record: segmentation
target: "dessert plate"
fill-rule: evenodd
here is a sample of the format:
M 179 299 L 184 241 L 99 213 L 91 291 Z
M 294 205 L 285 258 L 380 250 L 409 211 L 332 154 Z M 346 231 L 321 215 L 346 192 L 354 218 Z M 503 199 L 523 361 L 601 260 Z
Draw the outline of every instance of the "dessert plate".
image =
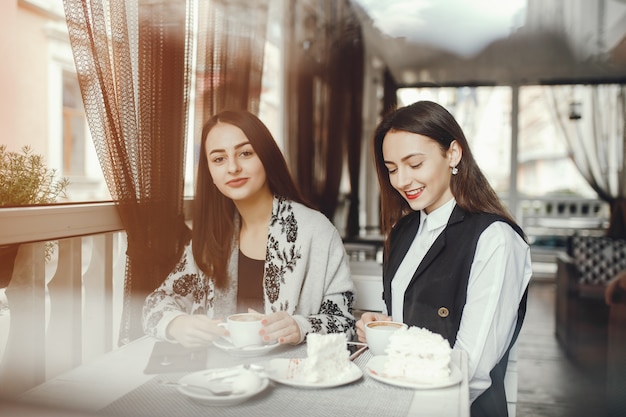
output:
M 384 372 L 384 366 L 386 359 L 386 355 L 378 355 L 372 357 L 368 362 L 366 366 L 366 372 L 374 379 L 384 383 L 401 387 L 417 389 L 431 389 L 442 388 L 454 385 L 460 383 L 463 378 L 461 371 L 454 363 L 450 362 L 450 368 L 451 372 L 448 378 L 431 382 L 419 381 L 406 378 L 386 376 Z
M 349 361 L 350 371 L 338 378 L 326 381 L 315 382 L 307 381 L 303 372 L 304 366 L 306 359 L 300 359 L 279 358 L 270 360 L 266 368 L 266 372 L 269 378 L 281 384 L 304 388 L 329 388 L 344 385 L 355 381 L 362 377 L 363 373 L 355 363 Z
M 268 378 L 263 375 L 241 368 L 233 372 L 229 372 L 234 368 L 217 369 L 205 370 L 189 374 L 182 377 L 178 382 L 182 385 L 177 388 L 180 393 L 203 405 L 222 406 L 228 406 L 238 404 L 243 402 L 266 389 L 269 383 Z M 210 390 L 216 382 L 221 386 L 230 386 L 235 390 L 231 393 L 226 395 L 222 394 L 214 394 Z M 226 377 L 216 379 L 211 377 L 211 375 L 218 375 L 222 373 L 226 374 Z M 247 375 L 247 382 L 240 379 L 242 375 Z M 206 386 L 208 389 L 201 388 Z M 190 386 L 182 386 L 184 384 Z
M 242 357 L 250 357 L 261 356 L 266 354 L 278 347 L 281 344 L 277 343 L 259 346 L 251 346 L 239 348 L 234 346 L 231 342 L 227 340 L 222 338 L 214 341 L 213 344 L 220 349 L 228 353 L 233 356 Z

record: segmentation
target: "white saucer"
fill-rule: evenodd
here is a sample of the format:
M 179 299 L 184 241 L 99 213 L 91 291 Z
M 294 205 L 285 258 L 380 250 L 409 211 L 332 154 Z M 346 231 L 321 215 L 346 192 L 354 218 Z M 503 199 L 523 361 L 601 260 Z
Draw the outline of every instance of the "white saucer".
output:
M 255 395 L 266 389 L 269 383 L 268 378 L 262 375 L 256 374 L 259 379 L 259 383 L 257 387 L 243 392 L 235 393 L 228 395 L 213 395 L 210 391 L 200 388 L 182 386 L 178 387 L 178 391 L 182 394 L 203 405 L 222 406 L 228 406 L 238 404 L 243 402 Z M 228 368 L 205 370 L 186 375 L 179 380 L 180 383 L 198 386 L 208 386 L 211 380 L 209 376 L 213 373 L 217 373 L 228 370 Z M 219 380 L 220 384 L 228 384 L 239 375 L 236 373 L 225 378 Z M 239 372 L 250 372 L 241 368 Z
M 330 381 L 313 382 L 305 380 L 301 372 L 306 359 L 277 358 L 270 360 L 266 370 L 268 377 L 273 380 L 282 384 L 303 388 L 329 388 L 344 385 L 355 381 L 362 377 L 363 373 L 357 365 L 351 362 L 349 372 L 338 379 Z
M 384 383 L 401 387 L 416 389 L 429 389 L 442 388 L 454 385 L 460 383 L 463 377 L 461 371 L 454 363 L 450 363 L 450 370 L 451 372 L 448 378 L 442 380 L 430 381 L 418 381 L 406 378 L 386 376 L 384 372 L 384 366 L 386 359 L 386 355 L 379 355 L 371 357 L 366 366 L 366 372 L 374 379 Z
M 278 347 L 281 344 L 277 343 L 267 345 L 259 346 L 254 346 L 239 348 L 235 347 L 231 342 L 225 339 L 218 339 L 213 342 L 214 346 L 215 346 L 233 356 L 242 357 L 250 357 L 261 356 L 266 354 Z

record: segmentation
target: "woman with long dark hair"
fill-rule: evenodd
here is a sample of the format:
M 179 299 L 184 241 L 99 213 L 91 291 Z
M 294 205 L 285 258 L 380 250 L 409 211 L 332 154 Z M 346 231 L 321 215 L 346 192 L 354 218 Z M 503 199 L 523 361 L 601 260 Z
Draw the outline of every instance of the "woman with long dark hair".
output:
M 162 339 L 176 341 L 189 347 L 206 345 L 224 335 L 224 329 L 217 325 L 229 314 L 254 310 L 265 315 L 261 332 L 267 343 L 301 343 L 309 333 L 345 332 L 350 339 L 355 331 L 355 320 L 352 314 L 354 286 L 350 276 L 348 260 L 340 235 L 331 222 L 320 212 L 309 207 L 300 195 L 281 152 L 270 132 L 257 117 L 246 111 L 223 111 L 209 120 L 203 128 L 193 215 L 192 239 L 178 265 L 161 286 L 148 296 L 144 305 L 144 328 L 147 333 Z
M 361 341 L 365 341 L 364 325 L 370 321 L 383 320 L 403 321 L 409 325 L 426 328 L 445 337 L 454 349 L 465 350 L 468 355 L 472 416 L 507 416 L 507 407 L 504 380 L 510 349 L 515 342 L 525 316 L 527 288 L 531 275 L 530 251 L 523 232 L 506 210 L 476 163 L 464 133 L 452 115 L 444 107 L 429 101 L 420 101 L 392 112 L 383 119 L 375 131 L 373 149 L 381 193 L 382 229 L 385 239 L 383 274 L 383 296 L 387 310 L 382 313 L 364 313 L 357 323 L 357 333 Z

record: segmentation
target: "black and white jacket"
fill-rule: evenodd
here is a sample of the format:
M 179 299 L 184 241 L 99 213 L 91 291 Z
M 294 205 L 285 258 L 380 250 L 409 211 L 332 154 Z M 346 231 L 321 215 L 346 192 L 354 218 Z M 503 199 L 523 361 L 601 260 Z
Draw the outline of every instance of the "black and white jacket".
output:
M 348 259 L 340 236 L 336 228 L 323 214 L 298 203 L 275 197 L 267 243 L 263 282 L 265 314 L 284 310 L 293 316 L 300 327 L 303 342 L 308 333 L 330 333 L 345 332 L 350 340 L 355 335 L 355 321 L 352 311 L 355 288 L 351 279 Z M 143 320 L 144 330 L 147 334 L 166 340 L 166 327 L 176 316 L 183 314 L 205 314 L 210 317 L 223 317 L 235 313 L 237 290 L 238 242 L 235 241 L 231 250 L 229 265 L 230 286 L 224 291 L 215 288 L 213 280 L 202 272 L 194 261 L 190 242 L 186 247 L 182 257 L 175 269 L 160 286 L 146 298 L 143 309 Z

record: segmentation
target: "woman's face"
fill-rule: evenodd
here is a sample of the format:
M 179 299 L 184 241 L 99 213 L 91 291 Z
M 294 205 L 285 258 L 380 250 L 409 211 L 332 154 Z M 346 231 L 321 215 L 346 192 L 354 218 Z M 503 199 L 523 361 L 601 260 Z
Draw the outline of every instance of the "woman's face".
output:
M 270 193 L 266 178 L 266 172 L 262 163 L 249 141 L 241 129 L 233 125 L 220 122 L 210 130 L 206 138 L 206 153 L 209 172 L 215 185 L 222 194 L 236 202 L 257 198 L 262 193 Z
M 385 135 L 382 145 L 383 159 L 388 170 L 391 185 L 396 189 L 415 211 L 423 209 L 428 213 L 443 205 L 453 197 L 450 187 L 451 167 L 456 166 L 460 157 L 457 141 L 453 141 L 448 151 L 444 154 L 436 141 L 426 136 L 404 131 L 392 130 Z

